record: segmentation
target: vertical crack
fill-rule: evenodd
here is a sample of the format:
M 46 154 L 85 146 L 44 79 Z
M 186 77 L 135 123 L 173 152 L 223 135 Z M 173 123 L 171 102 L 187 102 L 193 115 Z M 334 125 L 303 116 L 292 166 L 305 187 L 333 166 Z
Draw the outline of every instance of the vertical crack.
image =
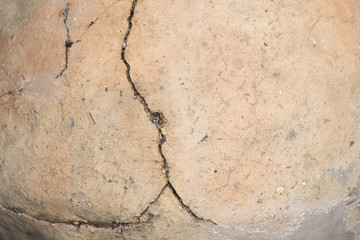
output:
M 58 78 L 62 76 L 64 72 L 68 67 L 68 59 L 69 51 L 73 43 L 70 39 L 70 35 L 68 26 L 67 25 L 68 16 L 69 10 L 69 6 L 70 2 L 69 0 L 66 4 L 66 7 L 64 11 L 63 12 L 63 23 L 66 29 L 66 32 L 67 38 L 65 42 L 65 65 L 61 71 L 57 74 L 56 78 Z
M 162 145 L 166 142 L 166 138 L 162 131 L 163 126 L 164 127 L 165 123 L 163 114 L 160 112 L 155 112 L 150 109 L 144 97 L 140 93 L 132 80 L 130 72 L 131 68 L 125 57 L 125 53 L 128 40 L 132 27 L 132 20 L 135 13 L 135 8 L 137 4 L 137 0 L 133 0 L 130 11 L 130 13 L 127 19 L 128 24 L 128 28 L 123 41 L 121 52 L 121 59 L 126 67 L 126 73 L 127 79 L 130 84 L 134 94 L 134 96 L 138 98 L 150 120 L 156 127 L 158 131 L 158 152 L 161 157 L 162 161 L 163 172 L 165 176 L 166 180 L 166 184 L 163 188 L 158 196 L 154 201 L 156 201 L 167 186 L 171 190 L 173 194 L 183 208 L 193 217 L 198 220 L 209 222 L 215 225 L 218 225 L 210 219 L 205 219 L 196 215 L 190 208 L 190 207 L 185 204 L 180 196 L 176 191 L 169 179 L 169 168 L 168 163 L 163 153 L 162 149 Z M 148 209 L 147 207 L 141 215 L 143 215 Z
M 123 41 L 121 52 L 121 59 L 126 66 L 126 74 L 128 82 L 129 82 L 134 93 L 134 96 L 138 98 L 148 116 L 150 120 L 156 127 L 158 131 L 159 139 L 158 147 L 158 151 L 162 159 L 163 169 L 165 176 L 167 181 L 169 181 L 169 170 L 167 161 L 162 152 L 162 145 L 166 140 L 165 136 L 162 131 L 162 127 L 163 127 L 165 123 L 163 115 L 161 112 L 155 112 L 151 111 L 144 97 L 140 94 L 131 78 L 130 72 L 131 68 L 125 57 L 125 52 L 127 44 L 128 38 L 130 34 L 132 26 L 132 19 L 134 15 L 137 2 L 137 0 L 133 0 L 131 8 L 129 17 L 127 18 L 128 24 L 128 28 Z

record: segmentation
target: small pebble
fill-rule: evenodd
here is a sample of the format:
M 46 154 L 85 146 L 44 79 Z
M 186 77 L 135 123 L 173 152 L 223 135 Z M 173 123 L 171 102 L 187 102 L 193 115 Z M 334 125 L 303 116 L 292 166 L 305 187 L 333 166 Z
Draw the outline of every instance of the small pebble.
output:
M 281 186 L 279 186 L 279 188 L 278 186 L 276 190 L 277 192 L 277 193 L 281 194 L 284 190 L 285 189 Z

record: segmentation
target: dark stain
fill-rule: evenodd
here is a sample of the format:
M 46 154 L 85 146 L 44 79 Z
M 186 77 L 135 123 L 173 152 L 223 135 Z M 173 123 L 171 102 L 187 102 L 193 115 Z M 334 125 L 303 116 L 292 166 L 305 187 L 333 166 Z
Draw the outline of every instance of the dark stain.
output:
M 210 136 L 206 135 L 198 142 L 198 144 L 206 141 L 210 138 L 208 137 Z
M 286 139 L 288 141 L 293 141 L 296 137 L 296 132 L 293 130 L 292 130 L 287 134 Z
M 72 118 L 72 121 L 69 127 L 71 129 L 73 129 L 75 125 L 75 122 Z

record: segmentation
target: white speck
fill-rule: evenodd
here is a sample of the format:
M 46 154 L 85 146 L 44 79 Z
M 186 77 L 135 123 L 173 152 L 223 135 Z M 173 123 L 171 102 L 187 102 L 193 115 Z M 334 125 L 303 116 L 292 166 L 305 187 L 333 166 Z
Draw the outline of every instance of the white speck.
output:
M 280 89 L 279 94 L 282 94 L 282 91 Z
M 76 21 L 76 17 L 74 17 L 74 21 Z
M 306 199 L 303 195 L 302 200 L 306 200 Z
M 99 61 L 102 61 L 102 58 L 99 58 Z
M 279 186 L 279 188 L 278 186 L 276 190 L 277 192 L 277 193 L 281 194 L 284 190 L 285 189 L 281 186 Z
M 317 43 L 315 39 L 311 37 L 309 37 L 309 40 L 312 41 L 313 46 L 316 46 Z
M 304 186 L 308 183 L 305 181 L 306 180 L 302 181 L 302 185 Z

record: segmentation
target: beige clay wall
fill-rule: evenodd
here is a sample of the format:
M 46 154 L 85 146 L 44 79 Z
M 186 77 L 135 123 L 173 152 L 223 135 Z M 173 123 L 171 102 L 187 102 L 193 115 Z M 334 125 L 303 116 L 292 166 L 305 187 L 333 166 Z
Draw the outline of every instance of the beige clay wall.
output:
M 0 239 L 339 239 L 360 240 L 360 0 L 332 1 L 328 0 L 286 1 L 275 0 L 167 1 L 143 0 L 97 1 L 63 0 L 0 0 Z

